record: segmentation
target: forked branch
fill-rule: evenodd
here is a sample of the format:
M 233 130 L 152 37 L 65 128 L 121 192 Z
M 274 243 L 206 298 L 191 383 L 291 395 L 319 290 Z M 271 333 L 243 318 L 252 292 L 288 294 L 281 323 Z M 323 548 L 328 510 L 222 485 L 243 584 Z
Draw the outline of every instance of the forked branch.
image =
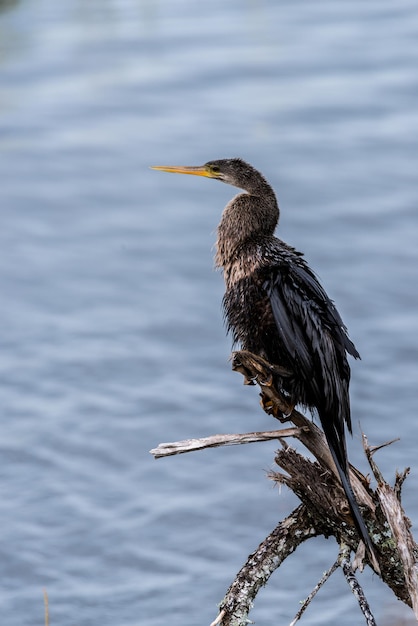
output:
M 276 368 L 261 358 L 248 352 L 240 351 L 233 354 L 233 369 L 243 374 L 245 384 L 259 384 L 261 391 L 261 404 L 264 410 L 281 421 L 292 421 L 295 427 L 271 431 L 229 435 L 214 435 L 210 437 L 160 445 L 150 452 L 157 458 L 215 446 L 232 445 L 277 439 L 281 445 L 275 460 L 281 471 L 270 472 L 270 478 L 279 483 L 287 485 L 300 499 L 301 505 L 282 521 L 247 560 L 228 590 L 220 606 L 220 613 L 211 626 L 246 626 L 253 601 L 260 588 L 268 582 L 270 576 L 301 543 L 316 535 L 334 536 L 341 547 L 340 557 L 328 575 L 339 565 L 358 600 L 367 625 L 373 626 L 374 619 L 354 572 L 356 568 L 363 568 L 368 558 L 351 519 L 349 507 L 323 433 L 312 421 L 294 409 L 274 386 L 274 376 Z M 401 488 L 409 469 L 397 476 L 393 488 L 385 482 L 372 456 L 378 448 L 370 449 L 364 437 L 365 452 L 378 486 L 373 491 L 369 479 L 352 466 L 350 477 L 354 492 L 375 545 L 378 561 L 374 569 L 400 600 L 412 607 L 418 620 L 418 591 L 417 546 L 410 531 L 410 523 L 403 510 L 400 501 Z M 285 438 L 294 437 L 307 448 L 316 460 L 309 460 L 285 442 Z M 352 565 L 348 560 L 351 551 L 357 553 Z M 299 611 L 292 624 L 296 623 L 303 611 Z M 305 608 L 313 598 L 314 593 L 307 599 Z

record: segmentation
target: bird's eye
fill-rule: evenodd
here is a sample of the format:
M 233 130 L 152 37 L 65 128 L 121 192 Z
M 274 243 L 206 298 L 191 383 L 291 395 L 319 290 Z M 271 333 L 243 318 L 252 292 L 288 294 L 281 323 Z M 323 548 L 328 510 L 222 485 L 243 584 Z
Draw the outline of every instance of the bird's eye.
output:
M 215 173 L 219 173 L 220 171 L 220 167 L 217 165 L 212 165 L 211 168 L 212 172 Z

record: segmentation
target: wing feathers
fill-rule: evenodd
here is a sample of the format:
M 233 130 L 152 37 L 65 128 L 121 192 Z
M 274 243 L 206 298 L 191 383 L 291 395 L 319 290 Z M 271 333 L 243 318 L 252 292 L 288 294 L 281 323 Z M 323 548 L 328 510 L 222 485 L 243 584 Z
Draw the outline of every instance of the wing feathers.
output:
M 354 356 L 359 356 L 354 346 L 347 336 L 346 329 L 333 303 L 328 297 L 313 273 L 298 258 L 299 263 L 270 269 L 270 278 L 263 284 L 270 300 L 273 315 L 279 334 L 286 361 L 294 365 L 294 369 L 301 374 L 310 396 L 308 404 L 314 400 L 320 415 L 336 413 L 334 419 L 342 424 L 344 420 L 350 429 L 350 417 L 348 391 L 350 372 L 345 353 L 346 350 Z

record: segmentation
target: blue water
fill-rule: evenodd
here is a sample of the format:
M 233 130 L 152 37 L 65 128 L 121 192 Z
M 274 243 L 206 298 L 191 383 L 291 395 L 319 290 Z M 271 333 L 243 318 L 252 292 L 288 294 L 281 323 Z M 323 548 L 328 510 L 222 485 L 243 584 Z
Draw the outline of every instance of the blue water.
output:
M 298 502 L 290 492 L 273 490 L 265 472 L 273 466 L 275 443 L 214 450 L 154 461 L 148 451 L 159 443 L 212 434 L 276 428 L 258 406 L 257 390 L 242 386 L 241 377 L 229 370 L 230 343 L 221 324 L 222 276 L 213 270 L 214 233 L 222 209 L 235 190 L 213 181 L 149 171 L 151 164 L 201 164 L 212 158 L 242 156 L 264 172 L 277 191 L 282 212 L 279 235 L 304 252 L 343 315 L 363 359 L 353 365 L 352 401 L 355 429 L 349 458 L 366 470 L 360 443 L 358 421 L 374 445 L 399 436 L 401 441 L 379 453 L 377 460 L 390 483 L 397 468 L 413 467 L 404 490 L 404 507 L 415 525 L 418 518 L 417 486 L 418 324 L 418 8 L 413 1 L 331 2 L 220 1 L 48 0 L 0 2 L 0 294 L 0 420 L 0 589 L 1 623 L 13 626 L 43 624 L 43 588 L 49 592 L 51 625 L 151 626 L 208 624 L 217 614 L 217 605 L 248 554 Z M 257 598 L 252 617 L 259 624 L 287 623 L 337 553 L 333 542 L 319 539 L 300 549 Z M 316 598 L 304 621 L 310 624 L 361 624 L 361 616 L 339 572 Z M 380 624 L 412 617 L 368 571 L 361 578 Z

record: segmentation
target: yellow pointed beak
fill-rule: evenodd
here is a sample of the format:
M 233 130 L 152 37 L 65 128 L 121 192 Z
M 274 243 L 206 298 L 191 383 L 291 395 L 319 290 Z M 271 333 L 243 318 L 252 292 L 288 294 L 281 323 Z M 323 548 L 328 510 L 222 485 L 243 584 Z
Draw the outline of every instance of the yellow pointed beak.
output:
M 151 169 L 173 173 L 194 175 L 207 177 L 214 178 L 214 174 L 205 166 L 151 166 Z

